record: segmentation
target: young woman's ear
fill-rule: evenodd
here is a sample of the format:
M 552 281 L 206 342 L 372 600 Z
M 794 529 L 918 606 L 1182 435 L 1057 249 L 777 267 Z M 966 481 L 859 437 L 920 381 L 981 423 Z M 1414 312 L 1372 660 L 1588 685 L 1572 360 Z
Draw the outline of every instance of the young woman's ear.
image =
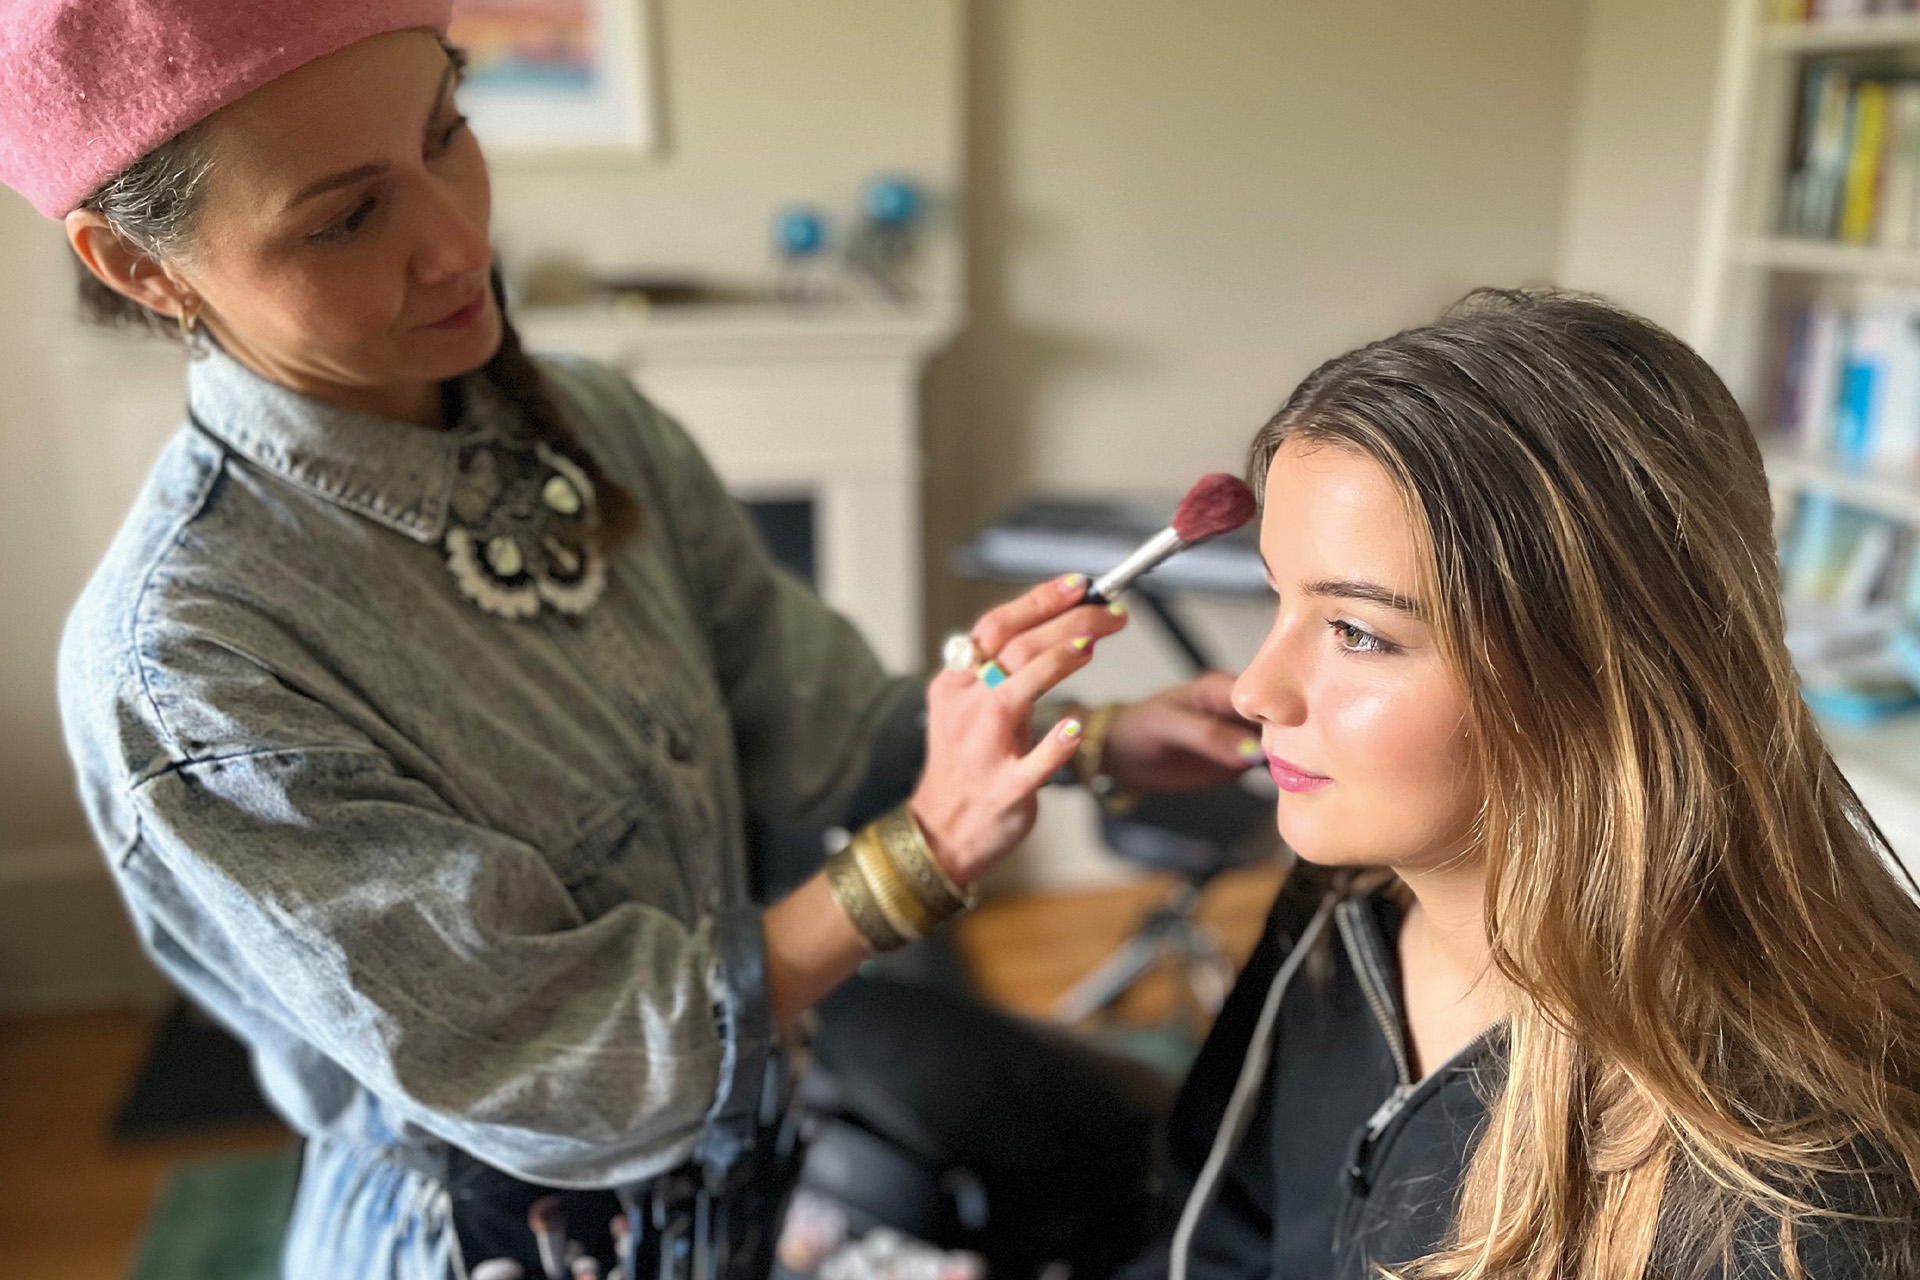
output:
M 156 260 L 122 240 L 99 213 L 79 208 L 66 215 L 64 223 L 69 243 L 88 270 L 108 287 L 163 316 L 174 318 L 198 308 L 198 299 L 183 284 L 172 277 Z

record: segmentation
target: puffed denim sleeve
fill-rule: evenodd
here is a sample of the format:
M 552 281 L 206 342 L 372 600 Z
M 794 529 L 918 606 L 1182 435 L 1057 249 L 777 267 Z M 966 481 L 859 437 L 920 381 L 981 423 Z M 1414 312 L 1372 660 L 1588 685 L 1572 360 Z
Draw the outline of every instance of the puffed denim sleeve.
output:
M 523 1178 L 560 1184 L 607 1185 L 644 1178 L 693 1154 L 732 1056 L 765 1057 L 764 1028 L 739 1028 L 758 1042 L 729 1046 L 715 1014 L 760 978 L 736 971 L 758 948 L 727 940 L 728 923 L 758 927 L 752 910 L 705 915 L 689 926 L 645 902 L 625 901 L 588 920 L 539 849 L 460 817 L 377 750 L 341 743 L 249 752 L 183 762 L 139 783 L 131 800 L 139 831 L 122 873 L 139 887 L 147 923 L 248 1002 L 334 1062 L 380 1099 L 388 1112 Z

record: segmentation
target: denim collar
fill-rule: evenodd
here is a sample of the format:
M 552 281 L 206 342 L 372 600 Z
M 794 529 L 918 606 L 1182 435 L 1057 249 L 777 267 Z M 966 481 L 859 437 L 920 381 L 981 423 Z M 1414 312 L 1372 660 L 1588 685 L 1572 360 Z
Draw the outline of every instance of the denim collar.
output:
M 435 431 L 322 401 L 266 379 L 216 347 L 189 367 L 189 409 L 200 428 L 258 466 L 325 499 L 428 545 L 439 542 L 446 533 L 449 500 L 458 468 L 460 431 Z M 467 425 L 477 417 L 511 413 L 484 377 L 469 375 L 460 381 L 450 403 L 461 405 L 455 427 Z

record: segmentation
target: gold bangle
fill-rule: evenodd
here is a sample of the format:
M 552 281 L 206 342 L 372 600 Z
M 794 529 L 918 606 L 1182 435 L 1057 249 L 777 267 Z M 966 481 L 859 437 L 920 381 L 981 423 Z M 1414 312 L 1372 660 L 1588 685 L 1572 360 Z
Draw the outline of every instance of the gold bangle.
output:
M 1121 704 L 1109 703 L 1089 711 L 1084 717 L 1081 739 L 1071 763 L 1076 777 L 1081 785 L 1091 788 L 1095 787 L 1095 779 L 1104 776 L 1103 769 L 1107 741 L 1113 720 Z
M 917 899 L 905 879 L 896 867 L 871 824 L 857 833 L 850 843 L 849 849 L 879 908 L 897 933 L 908 941 L 917 941 L 938 923 L 932 912 Z
M 1108 703 L 1086 714 L 1079 746 L 1071 762 L 1076 779 L 1093 794 L 1103 811 L 1113 816 L 1124 816 L 1138 804 L 1138 797 L 1105 771 L 1105 755 L 1112 723 L 1124 704 Z
M 849 845 L 833 855 L 826 861 L 824 869 L 830 892 L 869 948 L 876 952 L 892 951 L 906 942 L 894 929 L 883 912 L 855 861 Z
M 918 900 L 941 922 L 975 906 L 974 896 L 954 883 L 935 857 L 908 804 L 904 803 L 875 820 L 873 827 L 880 842 Z

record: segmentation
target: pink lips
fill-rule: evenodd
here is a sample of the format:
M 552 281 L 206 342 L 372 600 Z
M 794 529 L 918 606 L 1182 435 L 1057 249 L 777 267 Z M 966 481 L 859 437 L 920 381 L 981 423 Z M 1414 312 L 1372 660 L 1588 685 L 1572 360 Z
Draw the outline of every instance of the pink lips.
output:
M 1278 757 L 1269 755 L 1268 760 L 1270 772 L 1276 784 L 1282 789 L 1291 793 L 1302 793 L 1317 790 L 1331 784 L 1333 780 L 1329 777 L 1308 772 Z

